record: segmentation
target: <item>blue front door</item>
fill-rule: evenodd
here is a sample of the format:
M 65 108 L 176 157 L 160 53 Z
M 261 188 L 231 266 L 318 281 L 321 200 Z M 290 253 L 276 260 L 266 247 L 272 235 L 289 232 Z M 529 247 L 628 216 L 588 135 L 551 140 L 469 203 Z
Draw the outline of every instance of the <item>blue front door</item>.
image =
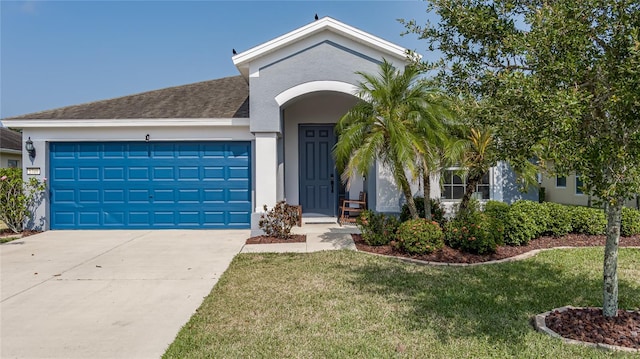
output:
M 173 228 L 249 228 L 251 210 L 250 159 L 251 147 L 250 142 L 84 142 L 80 143 L 50 143 L 50 229 L 150 229 Z
M 336 203 L 337 199 L 338 181 L 334 162 L 331 152 L 336 141 L 332 125 L 299 125 L 299 140 L 300 150 L 299 155 L 300 201 L 303 211 L 303 215 L 308 217 L 321 216 L 335 216 L 337 209 Z

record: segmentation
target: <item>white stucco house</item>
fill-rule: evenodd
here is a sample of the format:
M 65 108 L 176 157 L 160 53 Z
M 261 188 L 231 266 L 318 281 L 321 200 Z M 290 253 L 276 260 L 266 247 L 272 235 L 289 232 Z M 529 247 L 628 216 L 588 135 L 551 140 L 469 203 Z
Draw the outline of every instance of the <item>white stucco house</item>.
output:
M 35 156 L 24 154 L 23 162 L 25 177 L 47 178 L 49 192 L 35 214 L 33 225 L 42 229 L 143 228 L 256 228 L 264 204 L 271 206 L 281 199 L 302 207 L 304 218 L 336 220 L 340 198 L 357 198 L 360 191 L 368 192 L 368 207 L 379 212 L 400 212 L 402 197 L 383 167 L 375 166 L 367 177 L 356 180 L 348 192 L 341 184 L 331 154 L 335 141 L 334 124 L 359 100 L 353 95 L 360 78 L 355 71 L 375 73 L 384 58 L 400 70 L 407 64 L 406 49 L 331 18 L 325 17 L 231 57 L 240 75 L 4 119 L 4 126 L 22 129 L 24 141 L 33 140 Z M 510 201 L 520 197 L 513 180 L 513 174 L 506 166 L 500 165 L 490 171 L 480 189 L 483 198 Z M 434 183 L 432 197 L 455 200 L 464 188 L 463 179 L 451 173 L 446 176 L 442 194 L 438 183 Z

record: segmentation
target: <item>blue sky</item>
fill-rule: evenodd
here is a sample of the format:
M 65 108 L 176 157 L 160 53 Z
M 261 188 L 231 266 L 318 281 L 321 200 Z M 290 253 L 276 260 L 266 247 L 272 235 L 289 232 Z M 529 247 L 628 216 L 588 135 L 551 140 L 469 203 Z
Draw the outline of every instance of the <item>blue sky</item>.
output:
M 427 44 L 414 35 L 400 36 L 404 29 L 395 19 L 415 19 L 424 24 L 427 20 L 426 3 L 421 1 L 12 1 L 1 0 L 0 6 L 0 118 L 50 109 L 239 74 L 231 61 L 232 47 L 241 52 L 311 22 L 316 12 L 320 17 L 328 16 L 425 55 Z

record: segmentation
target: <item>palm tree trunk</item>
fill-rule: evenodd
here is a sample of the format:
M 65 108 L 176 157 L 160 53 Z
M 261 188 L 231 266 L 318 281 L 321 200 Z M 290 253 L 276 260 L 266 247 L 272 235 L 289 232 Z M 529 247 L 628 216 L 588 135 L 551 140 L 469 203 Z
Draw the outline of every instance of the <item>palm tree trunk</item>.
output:
M 476 190 L 478 184 L 483 176 L 469 176 L 467 179 L 467 185 L 465 189 L 465 192 L 461 201 L 460 208 L 460 212 L 468 209 L 469 204 L 471 197 Z
M 618 304 L 618 283 L 617 268 L 618 250 L 620 235 L 620 231 L 622 212 L 622 207 L 624 202 L 624 198 L 617 198 L 614 205 L 610 203 L 606 206 L 607 218 L 606 241 L 604 257 L 603 294 L 603 315 L 606 317 L 613 317 L 617 316 Z
M 408 208 L 411 215 L 412 219 L 418 219 L 419 217 L 415 203 L 413 197 L 410 186 L 404 171 L 403 167 L 399 166 L 396 170 L 398 171 L 397 178 L 400 183 L 398 183 L 405 197 Z
M 423 175 L 423 190 L 424 202 L 425 214 L 425 218 L 430 220 L 432 215 L 431 208 L 430 190 L 431 190 L 430 176 L 428 172 L 429 171 L 424 170 Z

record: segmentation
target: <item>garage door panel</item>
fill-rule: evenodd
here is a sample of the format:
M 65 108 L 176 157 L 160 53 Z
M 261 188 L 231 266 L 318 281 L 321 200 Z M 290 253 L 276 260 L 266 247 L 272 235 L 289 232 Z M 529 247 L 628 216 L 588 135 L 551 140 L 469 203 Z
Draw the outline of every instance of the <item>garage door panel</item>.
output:
M 249 142 L 180 142 L 166 143 L 122 142 L 108 143 L 52 143 L 50 149 L 51 229 L 93 228 L 248 228 L 250 224 L 251 196 Z

